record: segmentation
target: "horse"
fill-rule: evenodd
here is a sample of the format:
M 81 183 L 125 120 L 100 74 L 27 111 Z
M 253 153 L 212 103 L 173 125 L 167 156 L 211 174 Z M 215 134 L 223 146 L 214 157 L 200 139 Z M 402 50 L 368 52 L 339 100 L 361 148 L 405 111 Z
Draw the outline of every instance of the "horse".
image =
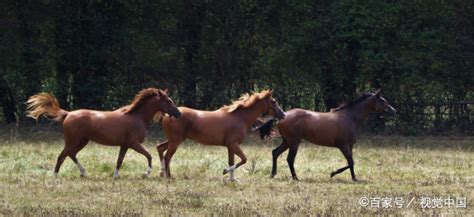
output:
M 275 177 L 277 173 L 277 160 L 280 155 L 289 148 L 289 152 L 287 157 L 287 161 L 293 180 L 299 180 L 294 169 L 294 163 L 299 145 L 302 139 L 314 144 L 330 147 L 335 147 L 339 149 L 347 160 L 348 165 L 332 172 L 330 178 L 350 168 L 352 180 L 357 181 L 354 169 L 354 162 L 352 156 L 352 152 L 353 146 L 356 142 L 356 130 L 363 124 L 370 112 L 387 112 L 395 116 L 396 110 L 380 95 L 380 88 L 374 93 L 368 93 L 363 95 L 354 101 L 340 106 L 324 113 L 311 111 L 300 109 L 293 109 L 286 112 L 286 118 L 278 123 L 277 126 L 282 138 L 282 144 L 272 151 L 272 167 L 271 178 Z M 258 127 L 262 134 L 268 134 L 271 124 L 270 121 L 263 125 L 267 127 Z
M 178 145 L 186 139 L 190 139 L 204 145 L 226 146 L 228 151 L 228 161 L 229 167 L 224 169 L 223 175 L 229 173 L 231 182 L 235 180 L 234 175 L 234 170 L 246 163 L 247 158 L 239 146 L 243 141 L 246 136 L 249 129 L 259 116 L 264 115 L 269 115 L 281 120 L 286 116 L 272 95 L 272 91 L 268 90 L 264 90 L 259 93 L 248 94 L 244 94 L 230 105 L 226 106 L 214 111 L 205 111 L 197 110 L 185 107 L 178 107 L 182 114 L 181 118 L 177 120 L 173 120 L 167 115 L 163 117 L 162 124 L 167 140 L 161 143 L 156 146 L 160 158 L 161 166 L 161 176 L 171 177 L 170 168 L 170 161 L 177 149 Z M 234 165 L 234 154 L 240 158 L 240 162 Z
M 162 112 L 166 113 L 178 119 L 181 114 L 173 102 L 163 90 L 152 88 L 148 88 L 140 91 L 135 97 L 131 104 L 113 111 L 100 111 L 83 109 L 71 111 L 67 111 L 61 108 L 56 98 L 52 95 L 44 92 L 30 97 L 27 102 L 27 116 L 37 120 L 41 116 L 45 116 L 51 118 L 57 122 L 62 122 L 64 134 L 65 147 L 57 158 L 54 174 L 57 179 L 61 165 L 67 156 L 71 158 L 80 170 L 81 177 L 86 176 L 86 171 L 76 157 L 77 153 L 85 147 L 88 143 L 91 140 L 97 143 L 109 146 L 120 146 L 120 150 L 114 174 L 114 177 L 119 177 L 119 172 L 126 152 L 130 148 L 145 156 L 148 162 L 148 168 L 143 176 L 148 177 L 152 169 L 152 158 L 149 153 L 141 144 L 144 140 L 147 133 L 147 126 L 156 114 Z
M 268 120 L 268 122 L 261 119 L 257 119 L 252 126 L 249 133 L 252 134 L 258 134 L 258 135 L 262 141 L 263 140 L 266 138 L 271 138 L 277 136 L 278 132 L 272 128 L 273 124 L 276 120 L 272 118 Z M 264 134 L 264 132 L 268 132 L 266 131 L 270 131 L 270 133 Z M 264 129 L 265 127 L 269 127 L 269 129 Z

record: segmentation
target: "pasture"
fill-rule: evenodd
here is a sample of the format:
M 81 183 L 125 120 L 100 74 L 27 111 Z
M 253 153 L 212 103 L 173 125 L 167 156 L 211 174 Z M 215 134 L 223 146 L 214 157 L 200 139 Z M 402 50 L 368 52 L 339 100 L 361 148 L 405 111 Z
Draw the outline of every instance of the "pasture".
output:
M 473 215 L 474 185 L 474 138 L 396 137 L 362 136 L 354 148 L 355 171 L 361 181 L 352 183 L 349 170 L 330 179 L 330 172 L 347 164 L 339 150 L 303 143 L 296 158 L 295 167 L 301 181 L 293 181 L 286 163 L 286 151 L 278 160 L 278 175 L 273 179 L 269 178 L 271 167 L 271 150 L 278 145 L 280 137 L 262 142 L 251 136 L 242 146 L 249 162 L 236 171 L 237 182 L 229 182 L 227 176 L 222 176 L 222 171 L 227 165 L 227 150 L 223 147 L 204 147 L 188 141 L 180 145 L 171 163 L 173 180 L 159 177 L 160 166 L 155 144 L 163 139 L 156 135 L 149 136 L 144 144 L 152 154 L 154 168 L 150 178 L 141 178 L 146 166 L 146 158 L 132 150 L 127 153 L 118 179 L 112 178 L 119 148 L 102 146 L 92 143 L 77 155 L 87 171 L 87 177 L 79 178 L 79 170 L 68 157 L 61 168 L 59 182 L 53 179 L 53 169 L 57 156 L 63 147 L 62 133 L 56 131 L 38 132 L 30 131 L 29 136 L 9 137 L 6 132 L 0 139 L 0 215 L 68 216 L 79 215 L 119 215 L 154 216 L 158 215 L 185 216 L 294 216 L 341 215 L 345 216 L 374 214 L 429 215 L 447 215 L 464 216 Z M 419 197 L 466 197 L 466 208 L 421 208 Z M 406 204 L 411 198 L 416 198 L 410 207 L 371 208 L 358 205 L 361 197 L 402 198 Z

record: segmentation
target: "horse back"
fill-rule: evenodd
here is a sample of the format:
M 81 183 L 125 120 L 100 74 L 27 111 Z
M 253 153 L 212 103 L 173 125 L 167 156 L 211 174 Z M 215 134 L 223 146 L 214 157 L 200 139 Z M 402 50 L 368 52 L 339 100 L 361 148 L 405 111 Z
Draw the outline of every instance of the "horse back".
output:
M 131 115 L 127 115 L 120 111 L 98 111 L 81 109 L 83 110 L 76 110 L 69 113 L 63 123 L 65 133 L 70 137 L 79 137 L 89 139 L 101 144 L 113 146 L 126 145 L 129 143 L 139 143 L 143 142 L 146 132 L 146 128 L 141 121 Z

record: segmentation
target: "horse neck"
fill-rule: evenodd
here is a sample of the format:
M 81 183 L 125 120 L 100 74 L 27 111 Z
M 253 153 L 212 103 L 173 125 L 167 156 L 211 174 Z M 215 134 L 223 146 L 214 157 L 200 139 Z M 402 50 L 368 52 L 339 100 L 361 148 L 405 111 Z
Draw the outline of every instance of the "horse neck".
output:
M 239 108 L 235 113 L 241 116 L 247 127 L 248 128 L 250 128 L 261 114 L 264 112 L 266 108 L 263 100 L 260 100 L 255 103 L 255 104 L 248 108 Z
M 362 102 L 357 104 L 350 108 L 348 108 L 347 112 L 357 127 L 359 127 L 364 123 L 368 116 L 370 112 L 370 109 L 369 104 L 370 106 L 369 100 L 366 100 Z
M 135 115 L 145 122 L 147 124 L 152 120 L 154 116 L 158 111 L 158 106 L 150 100 L 149 100 L 145 102 L 135 111 L 132 113 Z

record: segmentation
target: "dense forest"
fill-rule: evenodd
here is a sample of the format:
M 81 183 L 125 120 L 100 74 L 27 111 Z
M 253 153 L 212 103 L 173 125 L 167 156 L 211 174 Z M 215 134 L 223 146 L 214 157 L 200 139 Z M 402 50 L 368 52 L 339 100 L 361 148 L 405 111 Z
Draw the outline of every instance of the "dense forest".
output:
M 297 107 L 320 111 L 325 111 L 345 101 L 353 100 L 365 92 L 382 88 L 384 97 L 399 111 L 396 117 L 373 116 L 366 129 L 376 133 L 397 133 L 405 135 L 452 133 L 473 135 L 474 67 L 474 0 L 403 0 L 399 1 L 309 0 L 292 1 L 258 0 L 149 1 L 145 0 L 1 0 L 0 8 L 0 123 L 33 123 L 24 116 L 26 98 L 43 90 L 55 94 L 65 109 L 85 108 L 107 110 L 128 104 L 140 89 L 153 86 L 168 89 L 176 104 L 202 109 L 217 109 L 243 93 L 269 88 L 274 89 L 276 99 L 285 110 Z

